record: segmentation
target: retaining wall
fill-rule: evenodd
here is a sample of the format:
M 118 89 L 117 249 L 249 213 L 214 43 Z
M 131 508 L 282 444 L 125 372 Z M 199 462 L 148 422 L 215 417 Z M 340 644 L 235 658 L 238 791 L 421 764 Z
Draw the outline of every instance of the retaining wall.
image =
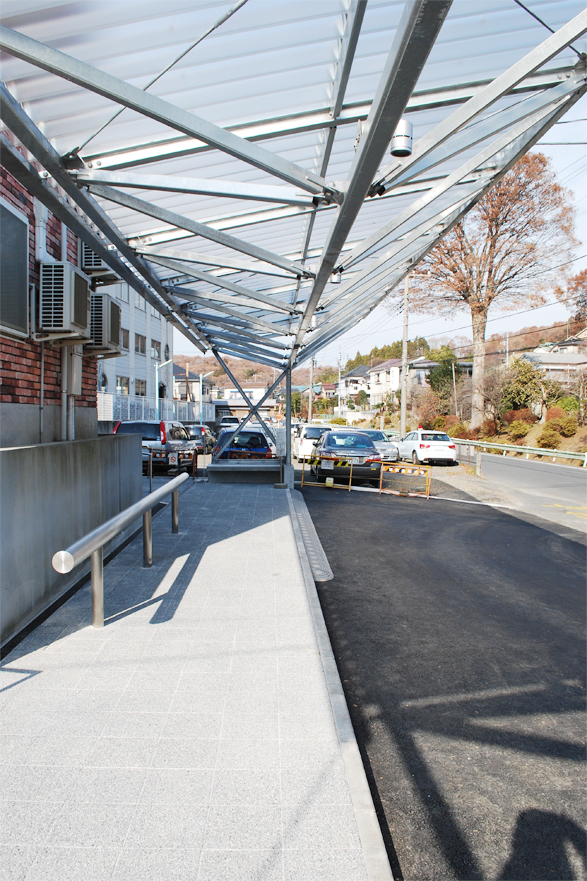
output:
M 3 645 L 18 633 L 62 595 L 89 570 L 89 564 L 80 566 L 68 575 L 59 575 L 51 566 L 51 556 L 142 497 L 142 467 L 141 438 L 137 435 L 110 435 L 87 440 L 0 449 L 0 640 Z

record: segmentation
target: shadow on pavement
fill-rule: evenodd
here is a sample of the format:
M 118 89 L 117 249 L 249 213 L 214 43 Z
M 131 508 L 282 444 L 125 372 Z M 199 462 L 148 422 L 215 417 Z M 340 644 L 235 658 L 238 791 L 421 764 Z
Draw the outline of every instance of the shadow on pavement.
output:
M 582 824 L 585 690 L 584 585 L 585 547 L 493 508 L 357 493 L 332 493 L 310 488 L 303 493 L 336 578 L 317 586 L 355 728 L 380 813 L 396 877 L 418 881 L 446 879 L 512 879 L 583 878 L 565 859 L 567 841 L 583 854 Z M 531 845 L 534 836 L 542 836 L 541 847 Z

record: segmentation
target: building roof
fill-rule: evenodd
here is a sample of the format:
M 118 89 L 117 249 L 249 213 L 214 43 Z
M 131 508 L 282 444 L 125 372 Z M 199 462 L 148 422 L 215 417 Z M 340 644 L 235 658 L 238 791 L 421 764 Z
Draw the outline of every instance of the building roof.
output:
M 173 379 L 179 381 L 185 381 L 186 377 L 186 369 L 180 365 L 173 363 Z M 200 375 L 188 370 L 188 381 L 200 382 Z M 203 383 L 211 385 L 213 384 L 208 377 L 203 377 Z
M 369 372 L 369 367 L 366 365 L 358 365 L 358 366 L 349 371 L 342 376 L 341 379 L 354 378 L 363 378 L 367 380 Z
M 423 0 L 418 5 L 382 0 L 351 4 L 346 0 L 288 0 L 280 3 L 255 0 L 228 10 L 228 0 L 169 0 L 165 3 L 73 3 L 69 0 L 2 0 L 3 120 L 9 133 L 2 162 L 27 189 L 32 190 L 124 280 L 137 290 L 199 348 L 263 362 L 277 368 L 302 363 L 365 317 L 518 156 L 531 147 L 574 103 L 586 80 L 568 43 L 584 48 L 583 31 L 587 22 L 583 0 L 548 2 L 548 29 L 512 0 Z M 390 140 L 402 117 L 414 124 L 414 152 L 403 159 L 389 157 Z M 366 135 L 356 144 L 357 123 L 367 120 Z M 35 164 L 32 168 L 18 149 L 20 142 Z M 39 179 L 36 168 L 47 171 L 49 184 Z M 61 192 L 81 210 L 75 212 Z
M 401 367 L 402 363 L 402 358 L 391 358 L 393 359 L 388 359 L 370 368 L 369 369 L 369 373 L 373 373 L 388 370 L 394 367 Z

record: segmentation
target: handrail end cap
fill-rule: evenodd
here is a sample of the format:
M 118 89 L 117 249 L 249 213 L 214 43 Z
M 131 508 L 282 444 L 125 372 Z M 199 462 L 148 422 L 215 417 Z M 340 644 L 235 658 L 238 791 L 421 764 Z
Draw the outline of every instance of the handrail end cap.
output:
M 52 565 L 55 571 L 62 574 L 65 574 L 71 571 L 74 567 L 74 559 L 71 553 L 64 550 L 60 550 L 53 555 L 52 560 Z

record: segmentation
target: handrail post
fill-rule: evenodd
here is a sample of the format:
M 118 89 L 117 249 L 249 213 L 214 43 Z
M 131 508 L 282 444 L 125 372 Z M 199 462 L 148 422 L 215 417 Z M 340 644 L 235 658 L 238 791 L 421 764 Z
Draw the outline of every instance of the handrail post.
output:
M 104 602 L 103 579 L 103 545 L 91 553 L 91 587 L 92 609 L 92 626 L 98 628 L 104 627 Z
M 151 448 L 149 451 L 149 480 L 150 494 L 153 490 L 152 486 L 153 472 L 153 451 Z
M 143 514 L 143 568 L 149 568 L 152 566 L 152 510 L 150 509 Z
M 172 524 L 172 534 L 179 534 L 179 490 L 174 490 L 172 494 L 172 504 L 171 508 Z

